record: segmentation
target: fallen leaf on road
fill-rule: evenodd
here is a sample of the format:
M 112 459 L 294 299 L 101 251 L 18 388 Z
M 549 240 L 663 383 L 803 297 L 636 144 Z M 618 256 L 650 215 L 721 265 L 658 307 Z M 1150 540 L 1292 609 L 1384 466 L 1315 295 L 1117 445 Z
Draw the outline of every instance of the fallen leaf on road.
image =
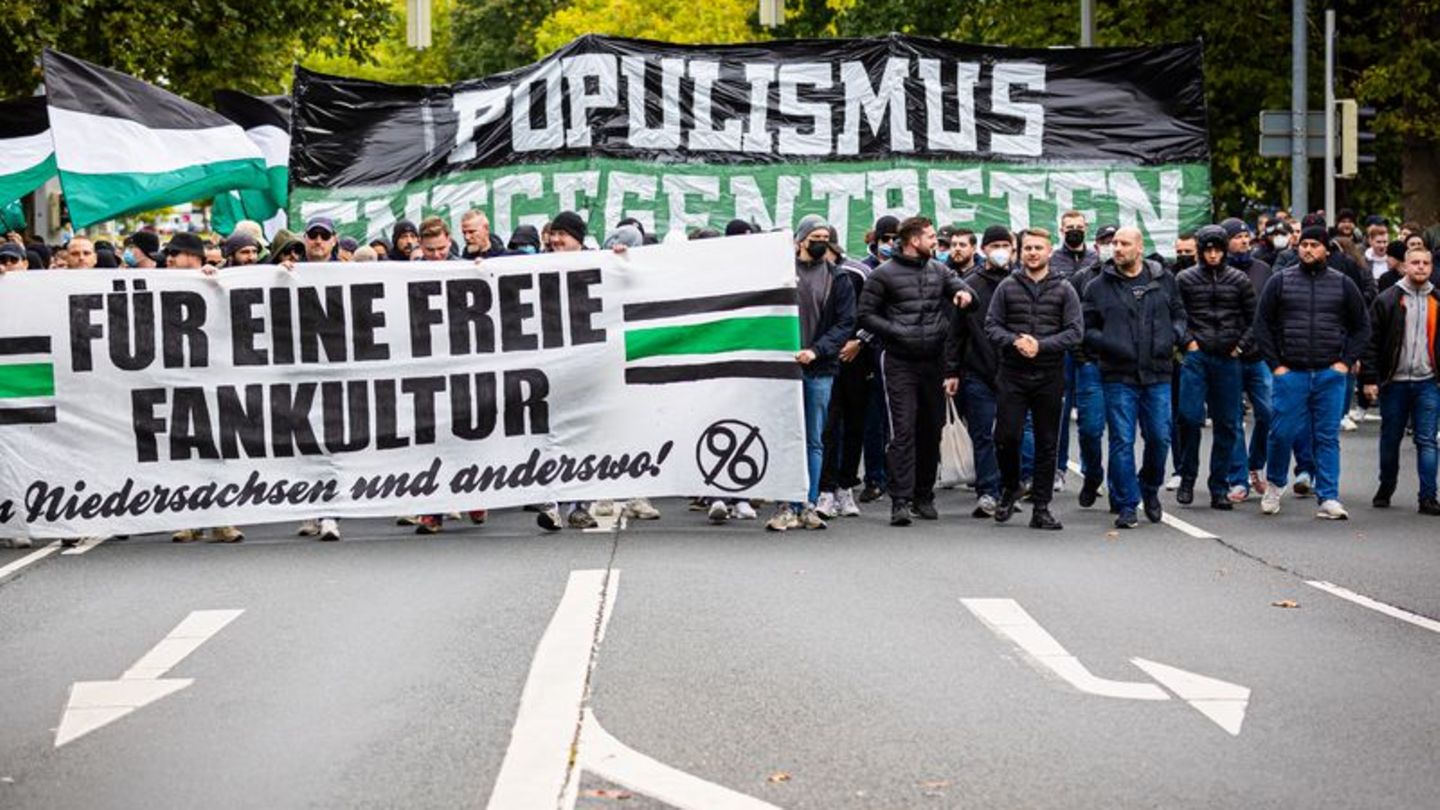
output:
M 929 780 L 920 782 L 919 785 L 922 789 L 931 790 L 935 790 L 950 787 L 952 783 L 948 780 L 940 779 L 942 780 Z
M 1105 535 L 1107 540 L 1117 540 L 1119 537 L 1119 531 L 1107 531 Z
M 768 778 L 767 781 L 771 783 L 785 783 L 791 781 L 791 773 L 780 771 L 771 774 Z
M 1287 599 L 1285 600 L 1272 601 L 1271 606 L 1275 607 L 1291 609 L 1300 607 L 1300 604 L 1294 600 Z
M 590 798 L 607 799 L 621 801 L 632 799 L 634 795 L 625 791 L 621 791 L 602 789 L 589 789 L 581 792 L 581 797 Z

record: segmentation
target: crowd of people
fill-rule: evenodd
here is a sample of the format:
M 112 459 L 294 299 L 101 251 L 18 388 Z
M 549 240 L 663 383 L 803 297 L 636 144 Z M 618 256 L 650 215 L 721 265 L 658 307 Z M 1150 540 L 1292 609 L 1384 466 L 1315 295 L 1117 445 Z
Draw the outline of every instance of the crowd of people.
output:
M 1347 519 L 1339 494 L 1340 434 L 1376 408 L 1380 417 L 1380 471 L 1372 507 L 1388 508 L 1398 486 L 1400 446 L 1409 433 L 1416 447 L 1419 513 L 1440 516 L 1436 493 L 1440 296 L 1430 279 L 1437 245 L 1418 227 L 1341 210 L 1332 224 L 1318 211 L 1296 221 L 1283 210 L 1251 224 L 1234 217 L 1179 235 L 1172 259 L 1147 249 L 1137 228 L 1090 224 L 1080 211 L 1064 212 L 1054 235 L 1047 229 L 939 227 L 924 217 L 881 216 L 867 235 L 865 255 L 848 254 L 836 229 L 817 214 L 802 218 L 793 231 L 803 397 L 809 489 L 805 501 L 775 504 L 767 530 L 817 529 L 888 497 L 891 526 L 939 518 L 935 496 L 947 397 L 962 417 L 973 453 L 974 518 L 1008 522 L 1028 501 L 1033 529 L 1060 530 L 1051 503 L 1066 487 L 1073 424 L 1078 444 L 1078 506 L 1091 509 L 1103 494 L 1119 529 L 1162 520 L 1164 489 L 1181 505 L 1193 504 L 1205 429 L 1212 433 L 1205 486 L 1211 509 L 1228 510 L 1258 496 L 1261 514 L 1277 514 L 1287 496 L 1315 497 L 1317 518 Z M 178 231 L 164 244 L 152 229 L 131 233 L 120 247 L 77 234 L 55 249 L 12 232 L 0 245 L 0 273 L 31 268 L 178 267 L 214 271 L 261 263 L 483 260 L 497 256 L 596 249 L 624 251 L 657 241 L 637 220 L 623 220 L 598 244 L 579 215 L 563 211 L 542 228 L 522 224 L 503 242 L 481 210 L 462 215 L 458 240 L 442 218 L 397 222 L 389 236 L 364 243 L 340 235 L 332 219 L 312 216 L 298 234 L 283 231 L 267 241 L 256 223 L 244 221 L 220 241 Z M 530 506 L 544 530 L 594 528 L 598 517 L 661 518 L 647 498 Z M 713 522 L 758 518 L 755 502 L 696 496 L 689 505 Z M 666 238 L 719 238 L 756 232 L 754 224 L 735 219 L 722 230 L 704 228 Z M 322 517 L 303 523 L 299 534 L 332 541 L 341 538 L 338 519 Z M 442 531 L 445 515 L 400 517 L 422 534 Z M 208 529 L 212 542 L 238 542 L 245 536 L 236 526 Z M 172 536 L 177 543 L 206 539 L 207 530 L 183 527 Z M 475 508 L 464 517 L 483 524 L 488 512 Z

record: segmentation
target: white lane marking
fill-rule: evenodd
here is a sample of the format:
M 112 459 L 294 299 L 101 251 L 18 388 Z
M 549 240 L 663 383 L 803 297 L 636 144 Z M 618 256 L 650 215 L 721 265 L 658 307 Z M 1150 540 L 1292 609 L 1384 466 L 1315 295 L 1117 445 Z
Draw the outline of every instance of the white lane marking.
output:
M 165 673 L 244 612 L 240 610 L 203 610 L 192 612 L 158 643 L 148 651 L 116 681 L 74 682 L 57 731 L 54 746 L 58 748 L 150 704 L 192 685 L 193 679 L 160 679 Z
M 1140 658 L 1131 658 L 1134 664 L 1234 737 L 1240 734 L 1251 691 L 1247 687 Z
M 539 643 L 525 685 L 511 739 L 487 806 L 488 810 L 575 809 L 584 770 L 682 810 L 780 810 L 774 806 L 700 779 L 630 749 L 602 729 L 587 706 L 589 677 L 617 595 L 619 570 L 611 570 L 607 584 L 605 570 L 572 571 L 564 595 Z
M 18 572 L 28 566 L 58 551 L 61 547 L 61 542 L 57 540 L 46 545 L 0 568 L 0 581 Z
M 628 518 L 624 515 L 622 506 L 617 505 L 615 512 L 611 515 L 594 517 L 598 526 L 582 530 L 587 533 L 605 533 L 613 531 L 624 531 L 628 525 Z
M 1101 678 L 1093 674 L 1050 635 L 1013 599 L 960 599 L 966 608 L 998 635 L 1008 638 L 1039 664 L 1082 692 L 1109 697 L 1136 700 L 1162 701 L 1170 699 L 1168 695 L 1155 684 L 1112 680 Z
M 569 780 L 576 727 L 580 720 L 597 623 L 596 612 L 601 607 L 606 577 L 605 570 L 571 571 L 565 592 L 536 649 L 507 751 L 487 806 L 491 810 L 527 810 L 551 807 L 574 792 L 578 779 Z M 612 571 L 609 590 L 617 588 L 619 571 Z M 608 620 L 608 611 L 602 611 L 598 621 L 601 632 Z
M 1379 601 L 1326 581 L 1306 581 L 1306 584 L 1356 604 L 1434 632 L 1440 633 L 1440 622 Z
M 72 548 L 66 549 L 60 552 L 64 556 L 75 556 L 84 554 L 111 538 L 107 537 L 88 537 L 81 540 L 79 544 Z
M 1218 535 L 1213 534 L 1173 515 L 1168 508 L 1163 511 L 1161 522 L 1193 538 L 1205 540 L 1213 540 L 1220 539 Z M 1082 474 L 1080 465 L 1074 461 L 1069 461 L 1066 466 L 1077 475 Z
M 603 779 L 662 802 L 679 810 L 781 810 L 777 806 L 706 781 L 662 763 L 630 748 L 612 736 L 601 727 L 590 710 L 586 708 L 581 733 L 582 762 L 586 770 Z

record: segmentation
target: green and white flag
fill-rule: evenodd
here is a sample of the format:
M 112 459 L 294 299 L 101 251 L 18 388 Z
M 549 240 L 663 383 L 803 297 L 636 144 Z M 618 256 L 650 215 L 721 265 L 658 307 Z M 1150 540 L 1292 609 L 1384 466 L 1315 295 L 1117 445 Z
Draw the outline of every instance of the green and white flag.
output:
M 288 96 L 272 96 L 258 97 L 231 90 L 218 90 L 214 96 L 216 110 L 241 127 L 265 157 L 269 186 L 262 190 L 249 189 L 235 190 L 215 196 L 212 223 L 217 232 L 228 235 L 240 220 L 250 219 L 260 223 L 267 238 L 271 238 L 287 224 L 285 209 L 288 201 L 288 161 L 290 146 L 289 123 L 290 100 Z
M 37 96 L 13 101 L 0 102 L 0 206 L 5 206 L 30 193 L 54 176 L 56 172 L 54 153 L 46 112 L 46 100 Z
M 75 227 L 82 227 L 119 216 L 217 195 L 232 189 L 270 187 L 263 155 L 242 129 L 219 114 L 135 78 L 47 49 L 43 58 L 48 109 L 56 164 Z

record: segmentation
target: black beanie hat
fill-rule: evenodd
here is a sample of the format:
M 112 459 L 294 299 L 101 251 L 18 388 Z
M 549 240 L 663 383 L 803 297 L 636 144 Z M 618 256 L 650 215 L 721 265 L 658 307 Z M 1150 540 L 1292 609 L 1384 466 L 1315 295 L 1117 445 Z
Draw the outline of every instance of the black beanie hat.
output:
M 587 226 L 583 219 L 577 214 L 571 211 L 564 211 L 557 215 L 551 223 L 550 227 L 552 231 L 559 231 L 570 235 L 578 242 L 583 242 L 587 233 Z
M 1324 226 L 1318 225 L 1311 225 L 1304 228 L 1301 233 L 1299 241 L 1313 240 L 1323 244 L 1328 245 L 1328 231 Z
M 876 241 L 886 236 L 893 236 L 897 234 L 899 225 L 899 221 L 896 217 L 889 215 L 885 215 L 876 220 L 874 228 L 874 234 Z
M 983 246 L 998 242 L 1011 242 L 1011 237 L 1010 231 L 1005 226 L 999 225 L 991 225 L 985 229 L 980 245 Z
M 755 227 L 749 222 L 745 220 L 736 218 L 730 221 L 725 228 L 725 235 L 729 236 L 750 234 L 755 232 Z
M 1387 256 L 1401 262 L 1405 261 L 1406 249 L 1405 242 L 1399 240 L 1395 240 L 1390 242 L 1387 248 Z

